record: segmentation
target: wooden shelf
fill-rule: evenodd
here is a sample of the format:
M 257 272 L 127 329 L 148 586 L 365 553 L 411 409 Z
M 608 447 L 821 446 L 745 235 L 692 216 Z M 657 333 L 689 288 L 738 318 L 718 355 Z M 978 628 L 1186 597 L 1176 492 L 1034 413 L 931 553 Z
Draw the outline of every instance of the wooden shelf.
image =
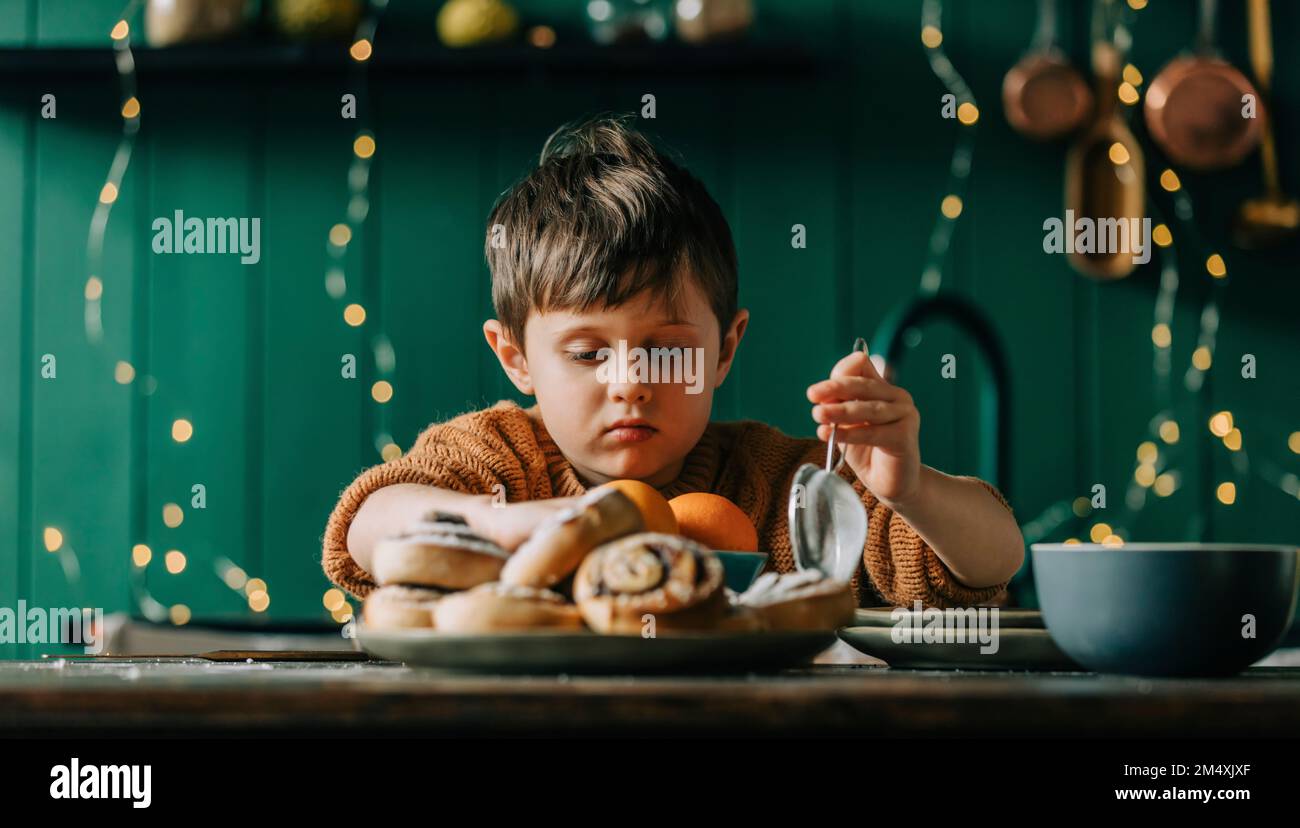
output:
M 455 50 L 436 45 L 382 43 L 367 69 L 377 74 L 445 75 L 543 74 L 720 75 L 805 75 L 830 69 L 836 59 L 815 55 L 799 46 L 739 42 L 701 47 L 674 43 L 609 47 L 579 44 L 543 49 L 522 45 L 497 46 Z M 204 76 L 263 75 L 308 70 L 325 74 L 343 73 L 358 66 L 347 57 L 346 44 L 298 44 L 252 41 L 234 41 L 216 44 L 201 44 L 162 48 L 133 48 L 138 74 L 157 80 L 169 75 L 193 79 Z M 114 75 L 115 67 L 112 47 L 0 48 L 0 75 L 28 77 Z

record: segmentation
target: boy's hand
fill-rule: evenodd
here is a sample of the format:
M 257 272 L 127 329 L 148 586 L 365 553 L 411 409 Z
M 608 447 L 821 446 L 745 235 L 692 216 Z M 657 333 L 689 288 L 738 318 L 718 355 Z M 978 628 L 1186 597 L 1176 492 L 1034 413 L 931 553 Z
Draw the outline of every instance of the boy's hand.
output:
M 496 543 L 511 553 L 531 535 L 539 523 L 552 514 L 575 505 L 579 497 L 563 497 L 495 505 L 489 500 L 467 518 L 474 530 Z
M 846 462 L 866 488 L 887 506 L 908 501 L 920 488 L 919 414 L 909 393 L 883 379 L 865 353 L 856 351 L 837 362 L 829 378 L 809 387 L 807 397 L 813 404 L 812 417 L 818 424 L 817 437 L 829 441 L 832 423 L 836 424 L 836 443 L 844 452 Z

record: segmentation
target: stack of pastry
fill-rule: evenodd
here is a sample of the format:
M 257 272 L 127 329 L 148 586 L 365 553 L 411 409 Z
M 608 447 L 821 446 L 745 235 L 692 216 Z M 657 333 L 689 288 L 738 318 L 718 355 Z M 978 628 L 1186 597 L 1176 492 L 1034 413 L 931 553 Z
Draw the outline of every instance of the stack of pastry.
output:
M 588 554 L 602 543 L 640 530 L 643 526 L 639 510 L 627 497 L 613 489 L 596 489 L 581 497 L 573 507 L 558 512 L 542 522 L 501 568 L 498 580 L 440 600 L 435 610 L 435 625 L 439 631 L 457 633 L 481 633 L 541 628 L 582 629 L 584 625 L 578 609 L 560 593 L 551 589 L 571 574 Z
M 379 586 L 365 601 L 362 618 L 369 628 L 426 627 L 459 634 L 543 628 L 581 629 L 584 625 L 576 607 L 561 594 L 549 589 L 574 571 L 588 552 L 604 542 L 642 529 L 640 514 L 633 503 L 616 490 L 597 489 L 580 498 L 574 507 L 558 512 L 539 526 L 533 534 L 512 556 L 493 542 L 475 533 L 459 515 L 435 511 L 411 528 L 380 541 L 374 550 L 373 575 Z
M 425 522 L 376 545 L 373 574 L 380 585 L 366 600 L 362 616 L 371 628 L 425 627 L 460 634 L 540 629 L 583 630 L 616 635 L 656 635 L 662 632 L 717 630 L 830 630 L 851 620 L 854 606 L 848 585 L 813 573 L 765 574 L 740 596 L 725 588 L 721 560 L 705 545 L 680 535 L 645 530 L 647 522 L 637 504 L 616 487 L 601 487 L 588 492 L 572 507 L 547 518 L 513 555 L 473 532 L 459 516 L 434 512 Z
M 374 549 L 373 575 L 380 586 L 366 598 L 363 609 L 363 620 L 370 628 L 390 628 L 434 627 L 436 606 L 444 596 L 454 591 L 467 589 L 495 580 L 509 556 L 501 547 L 474 532 L 460 515 L 443 512 L 432 512 L 410 528 L 381 540 Z

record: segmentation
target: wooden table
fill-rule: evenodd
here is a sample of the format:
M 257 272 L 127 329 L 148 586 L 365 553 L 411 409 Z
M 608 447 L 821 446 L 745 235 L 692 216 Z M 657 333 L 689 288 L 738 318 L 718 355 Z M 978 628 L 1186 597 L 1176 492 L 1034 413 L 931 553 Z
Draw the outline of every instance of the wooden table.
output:
M 452 675 L 385 662 L 334 663 L 277 661 L 216 663 L 196 658 L 0 661 L 0 736 L 30 735 L 281 734 L 349 733 L 354 734 L 522 735 L 539 734 L 663 735 L 1067 736 L 1300 736 L 1300 667 L 1256 667 L 1233 679 L 1144 679 L 1090 674 L 902 670 L 860 665 L 818 665 L 766 675 L 684 677 L 578 676 L 521 677 Z

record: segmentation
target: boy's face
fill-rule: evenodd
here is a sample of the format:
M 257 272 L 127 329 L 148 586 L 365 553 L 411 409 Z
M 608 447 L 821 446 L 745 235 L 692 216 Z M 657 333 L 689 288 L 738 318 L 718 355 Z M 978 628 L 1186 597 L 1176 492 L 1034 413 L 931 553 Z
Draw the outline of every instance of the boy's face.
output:
M 514 383 L 523 393 L 535 395 L 547 431 L 584 481 L 593 486 L 614 479 L 635 478 L 660 487 L 677 478 L 685 457 L 702 435 L 709 419 L 713 392 L 726 376 L 748 319 L 747 311 L 740 311 L 720 341 L 718 320 L 694 279 L 686 279 L 679 314 L 646 292 L 615 308 L 595 308 L 586 312 L 556 311 L 530 314 L 524 329 L 524 354 L 508 342 L 497 319 L 484 324 L 485 335 Z M 658 368 L 658 378 L 647 374 L 651 367 Z

